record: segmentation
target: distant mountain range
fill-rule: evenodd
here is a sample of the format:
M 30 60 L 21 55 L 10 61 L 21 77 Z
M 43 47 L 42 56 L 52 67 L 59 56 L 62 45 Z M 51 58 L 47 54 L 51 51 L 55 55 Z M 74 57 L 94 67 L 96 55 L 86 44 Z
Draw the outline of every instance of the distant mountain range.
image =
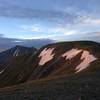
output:
M 17 46 L 16 47 L 6 51 L 6 56 L 1 55 L 3 56 L 0 58 L 7 58 L 11 57 L 12 58 L 9 63 L 7 63 L 6 67 L 1 66 L 3 68 L 0 73 L 0 87 L 4 87 L 9 86 L 16 85 L 15 87 L 9 87 L 10 91 L 7 92 L 7 88 L 3 89 L 1 89 L 1 94 L 6 91 L 6 93 L 17 91 L 16 94 L 19 94 L 17 93 L 21 91 L 21 93 L 25 96 L 24 90 L 25 91 L 31 91 L 27 93 L 33 93 L 34 95 L 30 94 L 32 95 L 32 99 L 36 97 L 41 95 L 42 100 L 81 100 L 81 99 L 81 95 L 83 98 L 85 94 L 86 97 L 94 98 L 90 92 L 91 91 L 93 92 L 95 97 L 99 95 L 100 91 L 99 92 L 100 88 L 99 86 L 95 87 L 100 83 L 100 44 L 95 42 L 89 41 L 76 41 L 72 42 L 61 42 L 47 45 L 36 51 L 36 49 L 34 48 L 28 48 Z M 52 99 L 54 98 L 54 94 L 56 95 L 57 99 Z M 91 99 L 82 99 L 83 100 L 93 100 Z M 85 91 L 87 92 L 83 93 L 83 94 L 80 92 Z M 19 85 L 17 84 L 23 83 L 25 84 Z M 83 88 L 83 86 L 87 86 L 87 88 Z M 29 95 L 25 97 L 27 98 L 28 97 L 29 99 Z M 98 100 L 100 99 L 92 99 L 94 100 Z M 38 94 L 35 94 L 35 90 L 36 92 Z M 51 98 L 49 97 L 50 95 L 51 93 Z M 28 88 L 26 90 L 25 86 L 26 87 Z M 44 90 L 43 88 L 42 86 L 44 86 Z M 1 97 L 5 95 L 3 93 L 3 95 Z M 37 100 L 39 99 L 35 99 L 33 100 Z M 10 56 L 7 55 L 10 54 Z
M 33 46 L 38 49 L 45 45 L 53 43 L 57 42 L 56 41 L 48 39 L 23 39 L 25 40 L 19 39 L 14 39 L 4 38 L 0 38 L 0 52 L 8 49 L 17 45 L 19 45 L 27 47 L 33 47 Z
M 3 70 L 4 66 L 6 67 L 6 65 L 8 65 L 10 61 L 13 61 L 11 60 L 18 56 L 30 54 L 30 53 L 34 54 L 37 50 L 37 49 L 33 47 L 31 48 L 18 45 L 12 48 L 7 50 L 0 53 L 0 71 Z

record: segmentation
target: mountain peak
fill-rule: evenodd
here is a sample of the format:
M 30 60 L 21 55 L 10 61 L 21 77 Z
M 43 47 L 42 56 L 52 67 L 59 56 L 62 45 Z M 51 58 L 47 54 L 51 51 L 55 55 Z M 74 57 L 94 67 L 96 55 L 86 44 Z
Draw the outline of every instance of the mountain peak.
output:
M 0 53 L 0 66 L 3 66 L 4 65 L 13 59 L 13 57 L 24 55 L 27 54 L 25 55 L 32 53 L 33 54 L 38 50 L 33 47 L 34 48 L 29 47 L 31 48 L 22 46 L 19 45 L 16 45 L 16 46 L 12 48 L 7 50 Z M 0 70 L 2 70 L 2 67 L 0 67 Z

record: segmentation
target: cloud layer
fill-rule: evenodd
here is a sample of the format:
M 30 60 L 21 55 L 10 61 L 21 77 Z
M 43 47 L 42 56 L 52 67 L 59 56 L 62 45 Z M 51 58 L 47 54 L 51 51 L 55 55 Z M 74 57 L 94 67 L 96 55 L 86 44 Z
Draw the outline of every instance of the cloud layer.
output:
M 27 46 L 28 47 L 33 47 L 31 46 L 38 48 L 39 48 L 44 45 L 51 43 L 54 43 L 55 41 L 48 39 L 35 39 L 31 40 L 27 39 L 22 40 L 24 39 L 19 39 L 9 38 L 3 37 L 3 34 L 0 34 L 0 52 L 8 49 L 17 45 Z
M 100 10 L 100 0 L 76 0 L 78 1 L 70 0 L 0 0 L 0 23 L 1 21 L 0 28 L 0 32 L 5 34 L 4 35 L 7 37 L 11 37 L 10 38 L 6 38 L 2 36 L 2 33 L 0 36 L 1 45 L 7 47 L 3 44 L 11 45 L 12 46 L 16 44 L 29 44 L 29 42 L 32 43 L 29 39 L 39 39 L 46 38 L 58 40 L 58 41 L 63 40 L 75 40 L 84 39 L 91 40 L 95 41 L 97 39 L 98 42 L 100 39 L 95 32 L 100 32 L 100 27 L 99 29 L 100 21 L 100 14 L 98 13 Z M 13 38 L 18 38 L 16 39 L 11 39 Z M 2 18 L 4 18 L 3 20 L 2 22 Z

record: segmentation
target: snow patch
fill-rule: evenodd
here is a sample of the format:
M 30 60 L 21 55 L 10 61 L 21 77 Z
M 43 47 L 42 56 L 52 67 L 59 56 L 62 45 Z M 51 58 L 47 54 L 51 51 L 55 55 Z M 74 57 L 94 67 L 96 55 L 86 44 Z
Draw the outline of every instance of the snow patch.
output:
M 17 48 L 13 54 L 13 56 L 18 56 L 20 51 L 18 48 Z
M 78 54 L 83 51 L 81 58 L 81 60 L 83 60 L 78 66 L 77 65 L 75 70 L 77 71 L 74 73 L 77 73 L 83 70 L 84 69 L 86 69 L 90 64 L 92 62 L 98 59 L 93 55 L 88 52 L 90 51 L 79 49 L 81 50 L 77 49 L 72 49 L 68 51 L 62 55 L 62 57 L 66 57 L 66 60 L 70 60 L 76 56 Z
M 66 61 L 67 60 L 69 59 L 69 60 L 76 56 L 76 55 L 82 51 L 83 50 L 74 49 L 72 49 L 68 51 L 62 55 L 62 57 L 66 57 Z
M 86 69 L 90 64 L 92 62 L 98 59 L 93 55 L 92 55 L 87 51 L 83 51 L 83 53 L 81 57 L 81 59 L 84 59 L 83 62 L 80 63 L 76 68 L 76 73 L 77 73 L 83 70 L 84 69 Z
M 48 48 L 50 49 L 45 48 L 40 54 L 38 57 L 41 57 L 39 64 L 39 65 L 43 65 L 49 61 L 52 60 L 55 54 L 51 53 L 54 51 L 54 48 Z
M 1 71 L 0 72 L 1 75 L 3 73 L 5 69 L 4 69 Z

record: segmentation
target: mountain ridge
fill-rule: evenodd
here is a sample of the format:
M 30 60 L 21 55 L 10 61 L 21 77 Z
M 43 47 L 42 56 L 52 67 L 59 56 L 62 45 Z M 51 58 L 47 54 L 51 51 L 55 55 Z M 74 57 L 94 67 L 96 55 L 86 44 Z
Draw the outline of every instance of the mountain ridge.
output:
M 34 54 L 35 53 L 26 54 L 19 56 L 15 57 L 7 66 L 7 68 L 4 72 L 0 74 L 0 100 L 32 100 L 30 99 L 39 100 L 37 99 L 44 100 L 60 100 L 64 99 L 69 100 L 99 100 L 100 98 L 100 48 L 100 44 L 95 42 L 87 41 L 75 41 L 73 42 L 63 42 L 51 44 L 45 46 L 40 49 Z
M 8 66 L 7 64 L 7 68 L 0 76 L 0 87 L 7 86 L 9 86 L 22 83 L 28 81 L 36 80 L 44 78 L 48 78 L 57 76 L 66 75 L 74 75 L 79 74 L 79 75 L 83 74 L 90 73 L 93 71 L 95 71 L 100 68 L 99 63 L 100 65 L 100 44 L 98 43 L 93 42 L 89 41 L 78 41 L 74 42 L 63 42 L 51 44 L 45 46 L 38 50 L 37 53 L 33 54 L 33 53 L 27 55 L 27 54 L 17 57 L 10 62 Z M 82 66 L 85 64 L 85 65 L 83 68 Z M 75 72 L 80 71 L 77 73 Z

